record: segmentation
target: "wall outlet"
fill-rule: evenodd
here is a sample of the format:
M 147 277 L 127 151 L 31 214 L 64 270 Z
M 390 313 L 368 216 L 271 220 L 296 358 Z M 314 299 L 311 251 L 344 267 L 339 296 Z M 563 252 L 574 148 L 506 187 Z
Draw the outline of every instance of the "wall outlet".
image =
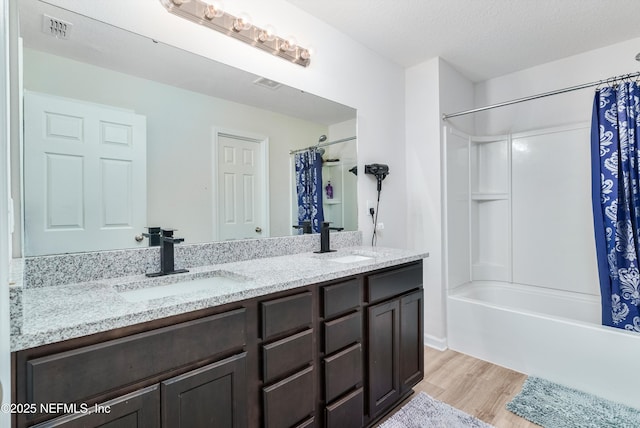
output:
M 367 200 L 366 202 L 367 206 L 367 212 L 371 211 L 370 210 L 370 209 L 375 208 L 375 202 L 371 200 Z
M 377 225 L 377 230 L 383 230 L 384 228 L 384 223 L 382 222 L 378 222 Z

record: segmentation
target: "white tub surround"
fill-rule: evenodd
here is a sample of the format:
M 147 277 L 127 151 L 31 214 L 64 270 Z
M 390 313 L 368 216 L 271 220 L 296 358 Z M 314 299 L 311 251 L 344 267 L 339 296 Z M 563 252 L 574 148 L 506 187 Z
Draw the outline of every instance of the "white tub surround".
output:
M 16 351 L 175 315 L 255 297 L 414 261 L 427 257 L 427 253 L 378 247 L 357 246 L 342 248 L 335 253 L 317 254 L 310 252 L 224 262 L 190 268 L 190 273 L 148 279 L 142 272 L 130 276 L 59 285 L 21 289 L 20 298 L 12 301 L 12 311 L 20 316 L 12 321 L 20 323 L 13 328 L 11 340 L 11 350 Z M 230 279 L 208 288 L 196 287 L 188 292 L 174 294 L 161 287 L 159 297 L 141 300 L 128 295 L 120 295 L 123 291 L 168 285 L 186 277 L 194 281 L 213 274 L 217 272 Z M 362 256 L 356 261 L 338 262 L 330 259 L 355 256 Z
M 599 298 L 595 296 L 516 284 L 487 281 L 475 281 L 459 287 L 452 291 L 447 299 L 448 325 L 448 342 L 451 349 L 506 367 L 531 375 L 537 376 L 608 399 L 636 407 L 640 401 L 640 391 L 631 379 L 640 353 L 640 335 L 622 330 L 599 325 L 600 311 Z
M 576 124 L 489 137 L 472 137 L 452 129 L 447 130 L 446 149 L 447 315 L 447 338 L 449 348 L 528 374 L 537 376 L 609 399 L 634 406 L 640 404 L 640 391 L 630 380 L 640 352 L 640 335 L 600 325 L 601 311 L 596 264 L 591 202 L 589 144 L 589 123 Z

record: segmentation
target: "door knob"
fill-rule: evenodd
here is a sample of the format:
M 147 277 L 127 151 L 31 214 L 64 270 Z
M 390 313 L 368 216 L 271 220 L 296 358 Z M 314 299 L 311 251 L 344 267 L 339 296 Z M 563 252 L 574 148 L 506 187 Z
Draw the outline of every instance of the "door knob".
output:
M 136 235 L 134 239 L 138 242 L 140 242 L 144 239 L 143 235 Z
M 259 233 L 263 232 L 262 231 L 261 227 L 256 227 L 255 230 L 255 232 Z

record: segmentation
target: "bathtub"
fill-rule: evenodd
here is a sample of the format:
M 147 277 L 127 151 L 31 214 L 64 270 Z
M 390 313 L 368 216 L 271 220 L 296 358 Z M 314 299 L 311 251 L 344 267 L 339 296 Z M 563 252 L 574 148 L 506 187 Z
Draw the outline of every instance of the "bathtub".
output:
M 447 339 L 449 348 L 529 375 L 537 376 L 608 399 L 640 408 L 640 385 L 638 381 L 638 367 L 640 355 L 640 334 L 600 325 L 600 310 L 599 297 L 510 283 L 490 281 L 475 281 L 460 286 L 450 291 L 447 300 Z

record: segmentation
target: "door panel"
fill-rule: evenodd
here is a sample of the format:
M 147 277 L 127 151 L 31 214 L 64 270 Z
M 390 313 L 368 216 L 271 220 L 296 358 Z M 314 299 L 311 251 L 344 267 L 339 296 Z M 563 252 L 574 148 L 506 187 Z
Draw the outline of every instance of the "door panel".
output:
M 153 385 L 98 405 L 88 406 L 88 412 L 78 412 L 38 424 L 33 428 L 85 428 L 89 427 L 102 428 L 157 428 L 160 424 L 160 397 L 158 385 Z
M 266 172 L 264 148 L 266 140 L 224 133 L 216 133 L 217 149 L 217 160 L 218 200 L 217 218 L 218 240 L 268 237 L 266 191 Z
M 163 427 L 184 428 L 204 427 L 211 428 L 242 428 L 247 426 L 247 399 L 246 353 L 242 353 L 162 382 L 162 423 Z
M 107 106 L 27 91 L 24 100 L 24 161 L 25 255 L 31 256 L 71 252 L 94 251 L 133 247 L 137 245 L 135 238 L 146 227 L 146 118 L 128 111 Z
M 382 412 L 399 399 L 400 395 L 399 350 L 400 305 L 399 298 L 373 306 L 369 307 L 368 311 L 369 317 L 369 398 L 369 411 L 372 418 Z
M 400 303 L 400 371 L 401 393 L 407 392 L 423 378 L 424 372 L 423 320 L 423 290 L 421 289 L 412 293 L 402 297 Z

